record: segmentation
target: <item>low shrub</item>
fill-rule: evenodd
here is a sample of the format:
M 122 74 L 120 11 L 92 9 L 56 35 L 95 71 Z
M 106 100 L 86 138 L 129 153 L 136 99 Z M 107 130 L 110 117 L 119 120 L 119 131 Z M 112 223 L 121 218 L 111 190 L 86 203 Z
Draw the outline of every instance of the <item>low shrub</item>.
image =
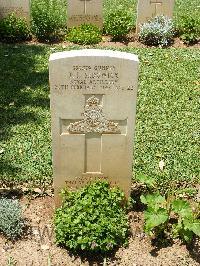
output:
M 169 45 L 172 41 L 174 34 L 174 25 L 171 19 L 162 15 L 156 17 L 148 22 L 143 24 L 140 26 L 139 39 L 141 42 L 147 45 L 153 45 L 157 46 L 159 45 L 162 47 Z
M 22 216 L 22 209 L 18 201 L 10 199 L 2 198 L 0 200 L 0 232 L 1 232 L 7 237 L 11 239 L 13 239 L 21 236 L 23 232 L 24 226 L 24 222 Z
M 15 17 L 17 16 L 13 13 L 12 13 L 5 18 L 1 20 L 0 21 L 0 41 L 5 42 L 12 43 L 29 40 L 31 37 L 30 30 L 26 20 L 23 18 Z
M 176 25 L 177 31 L 181 39 L 187 44 L 191 44 L 197 42 L 200 38 L 200 18 L 194 17 L 193 18 L 192 14 L 188 15 L 187 14 L 180 16 L 177 20 Z
M 99 43 L 102 39 L 102 33 L 100 29 L 96 26 L 91 24 L 83 24 L 79 26 L 71 28 L 68 33 L 67 38 L 68 41 L 78 44 L 85 45 L 95 44 Z
M 61 39 L 64 37 L 64 34 L 66 22 L 66 9 L 64 0 L 36 0 L 32 1 L 32 31 L 38 40 L 43 41 L 53 41 Z
M 62 207 L 56 210 L 55 217 L 55 226 L 56 240 L 58 244 L 61 244 L 75 251 L 81 251 L 79 250 L 98 252 L 104 253 L 113 250 L 114 248 L 127 243 L 128 229 L 128 221 L 125 208 L 123 205 L 125 201 L 124 193 L 123 193 L 117 188 L 111 188 L 107 182 L 104 181 L 100 182 L 96 182 L 75 192 L 70 192 L 66 191 L 63 194 L 63 203 Z
M 114 39 L 119 39 L 128 34 L 131 29 L 133 28 L 134 22 L 134 17 L 132 13 L 132 10 L 127 10 L 122 6 L 120 5 L 118 8 L 117 6 L 113 12 L 113 10 L 109 12 L 108 13 L 105 18 L 104 23 L 105 34 L 112 35 Z

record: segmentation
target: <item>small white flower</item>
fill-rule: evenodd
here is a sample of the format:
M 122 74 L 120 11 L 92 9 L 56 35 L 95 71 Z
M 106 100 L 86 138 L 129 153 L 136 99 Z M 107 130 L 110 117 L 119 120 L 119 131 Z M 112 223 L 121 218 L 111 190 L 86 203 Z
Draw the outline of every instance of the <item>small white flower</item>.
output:
M 165 164 L 164 160 L 161 160 L 159 163 L 159 168 L 162 172 L 164 170 Z

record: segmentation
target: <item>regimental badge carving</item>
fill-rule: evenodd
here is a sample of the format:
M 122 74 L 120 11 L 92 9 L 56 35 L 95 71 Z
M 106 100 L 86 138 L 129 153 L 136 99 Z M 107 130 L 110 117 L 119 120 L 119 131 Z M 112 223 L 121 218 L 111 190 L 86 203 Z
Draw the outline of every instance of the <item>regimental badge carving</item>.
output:
M 97 98 L 94 95 L 88 99 L 84 108 L 84 113 L 82 114 L 83 118 L 83 120 L 74 123 L 70 123 L 68 127 L 68 132 L 71 133 L 101 133 L 101 134 L 105 133 L 116 134 L 121 134 L 120 129 L 118 123 L 115 123 L 106 119 L 104 114 L 103 113 L 103 108 L 99 103 L 99 99 Z

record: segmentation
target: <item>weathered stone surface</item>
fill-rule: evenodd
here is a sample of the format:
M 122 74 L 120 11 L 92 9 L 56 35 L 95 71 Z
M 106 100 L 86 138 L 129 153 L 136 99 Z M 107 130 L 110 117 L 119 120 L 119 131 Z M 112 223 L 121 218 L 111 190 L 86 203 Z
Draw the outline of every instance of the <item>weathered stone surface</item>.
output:
M 137 13 L 136 32 L 138 33 L 140 30 L 140 24 L 142 24 L 146 22 L 150 19 L 156 16 L 160 15 L 164 15 L 171 18 L 173 15 L 174 4 L 174 0 L 138 0 Z
M 3 18 L 7 16 L 11 13 L 13 12 L 19 17 L 23 17 L 28 21 L 30 21 L 30 1 L 28 0 L 0 0 L 0 18 Z
M 56 205 L 59 206 L 60 200 L 58 194 L 61 188 L 68 186 L 70 188 L 75 189 L 83 186 L 96 179 L 107 179 L 112 185 L 116 185 L 123 189 L 127 196 L 129 196 L 131 184 L 132 172 L 134 130 L 136 106 L 138 75 L 138 59 L 136 55 L 116 51 L 94 50 L 87 50 L 71 51 L 52 54 L 50 57 L 50 76 L 51 98 L 52 129 L 53 147 L 53 163 L 55 195 Z
M 68 16 L 68 24 L 67 22 L 68 27 L 72 27 L 81 25 L 82 24 L 93 24 L 101 28 L 102 28 L 103 24 L 103 1 L 101 0 L 68 0 L 68 6 L 67 10 Z

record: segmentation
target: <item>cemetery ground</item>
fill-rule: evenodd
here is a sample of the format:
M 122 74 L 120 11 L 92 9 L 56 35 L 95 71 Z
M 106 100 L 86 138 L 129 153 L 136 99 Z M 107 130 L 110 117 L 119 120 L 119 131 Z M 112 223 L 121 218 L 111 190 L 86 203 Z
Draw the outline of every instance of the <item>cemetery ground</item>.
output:
M 80 46 L 65 47 L 61 45 L 25 45 L 21 44 L 9 45 L 0 44 L 0 124 L 0 182 L 1 192 L 8 196 L 19 198 L 24 208 L 24 215 L 30 228 L 25 236 L 13 243 L 0 236 L 0 265 L 103 265 L 103 257 L 75 256 L 66 250 L 55 245 L 52 230 L 53 205 L 51 153 L 50 119 L 48 73 L 48 60 L 51 53 L 71 49 L 80 49 Z M 132 196 L 135 200 L 142 186 L 138 185 L 137 178 L 141 173 L 157 181 L 157 188 L 160 192 L 175 191 L 183 197 L 199 199 L 197 192 L 199 188 L 199 129 L 199 71 L 200 53 L 198 49 L 192 48 L 177 49 L 143 48 L 145 49 L 127 47 L 121 50 L 139 55 L 140 65 L 139 86 L 137 110 Z M 173 243 L 153 241 L 143 233 L 143 209 L 135 203 L 129 214 L 131 233 L 128 247 L 120 249 L 106 259 L 107 265 L 190 265 L 194 266 L 199 265 L 199 243 L 197 238 L 189 247 L 177 241 Z M 9 191 L 6 187 L 11 185 L 16 192 L 7 195 Z M 165 168 L 159 167 L 161 161 L 165 162 Z
M 19 240 L 13 243 L 0 236 L 0 265 L 5 266 L 11 265 L 22 266 L 62 266 L 88 266 L 92 265 L 96 266 L 105 265 L 114 266 L 118 265 L 123 266 L 153 266 L 157 265 L 170 266 L 168 265 L 179 266 L 199 266 L 199 244 L 197 240 L 192 242 L 192 246 L 187 246 L 178 241 L 174 243 L 160 243 L 152 242 L 143 232 L 143 225 L 144 219 L 141 211 L 135 210 L 129 211 L 130 230 L 129 247 L 118 249 L 105 258 L 103 255 L 97 255 L 87 254 L 83 252 L 80 254 L 70 252 L 64 248 L 56 246 L 54 242 L 54 236 L 52 224 L 52 218 L 54 211 L 54 201 L 53 197 L 46 196 L 37 198 L 36 193 L 30 197 L 25 196 L 20 200 L 25 209 L 24 214 L 30 227 L 26 236 Z M 21 194 L 17 194 L 19 199 Z

